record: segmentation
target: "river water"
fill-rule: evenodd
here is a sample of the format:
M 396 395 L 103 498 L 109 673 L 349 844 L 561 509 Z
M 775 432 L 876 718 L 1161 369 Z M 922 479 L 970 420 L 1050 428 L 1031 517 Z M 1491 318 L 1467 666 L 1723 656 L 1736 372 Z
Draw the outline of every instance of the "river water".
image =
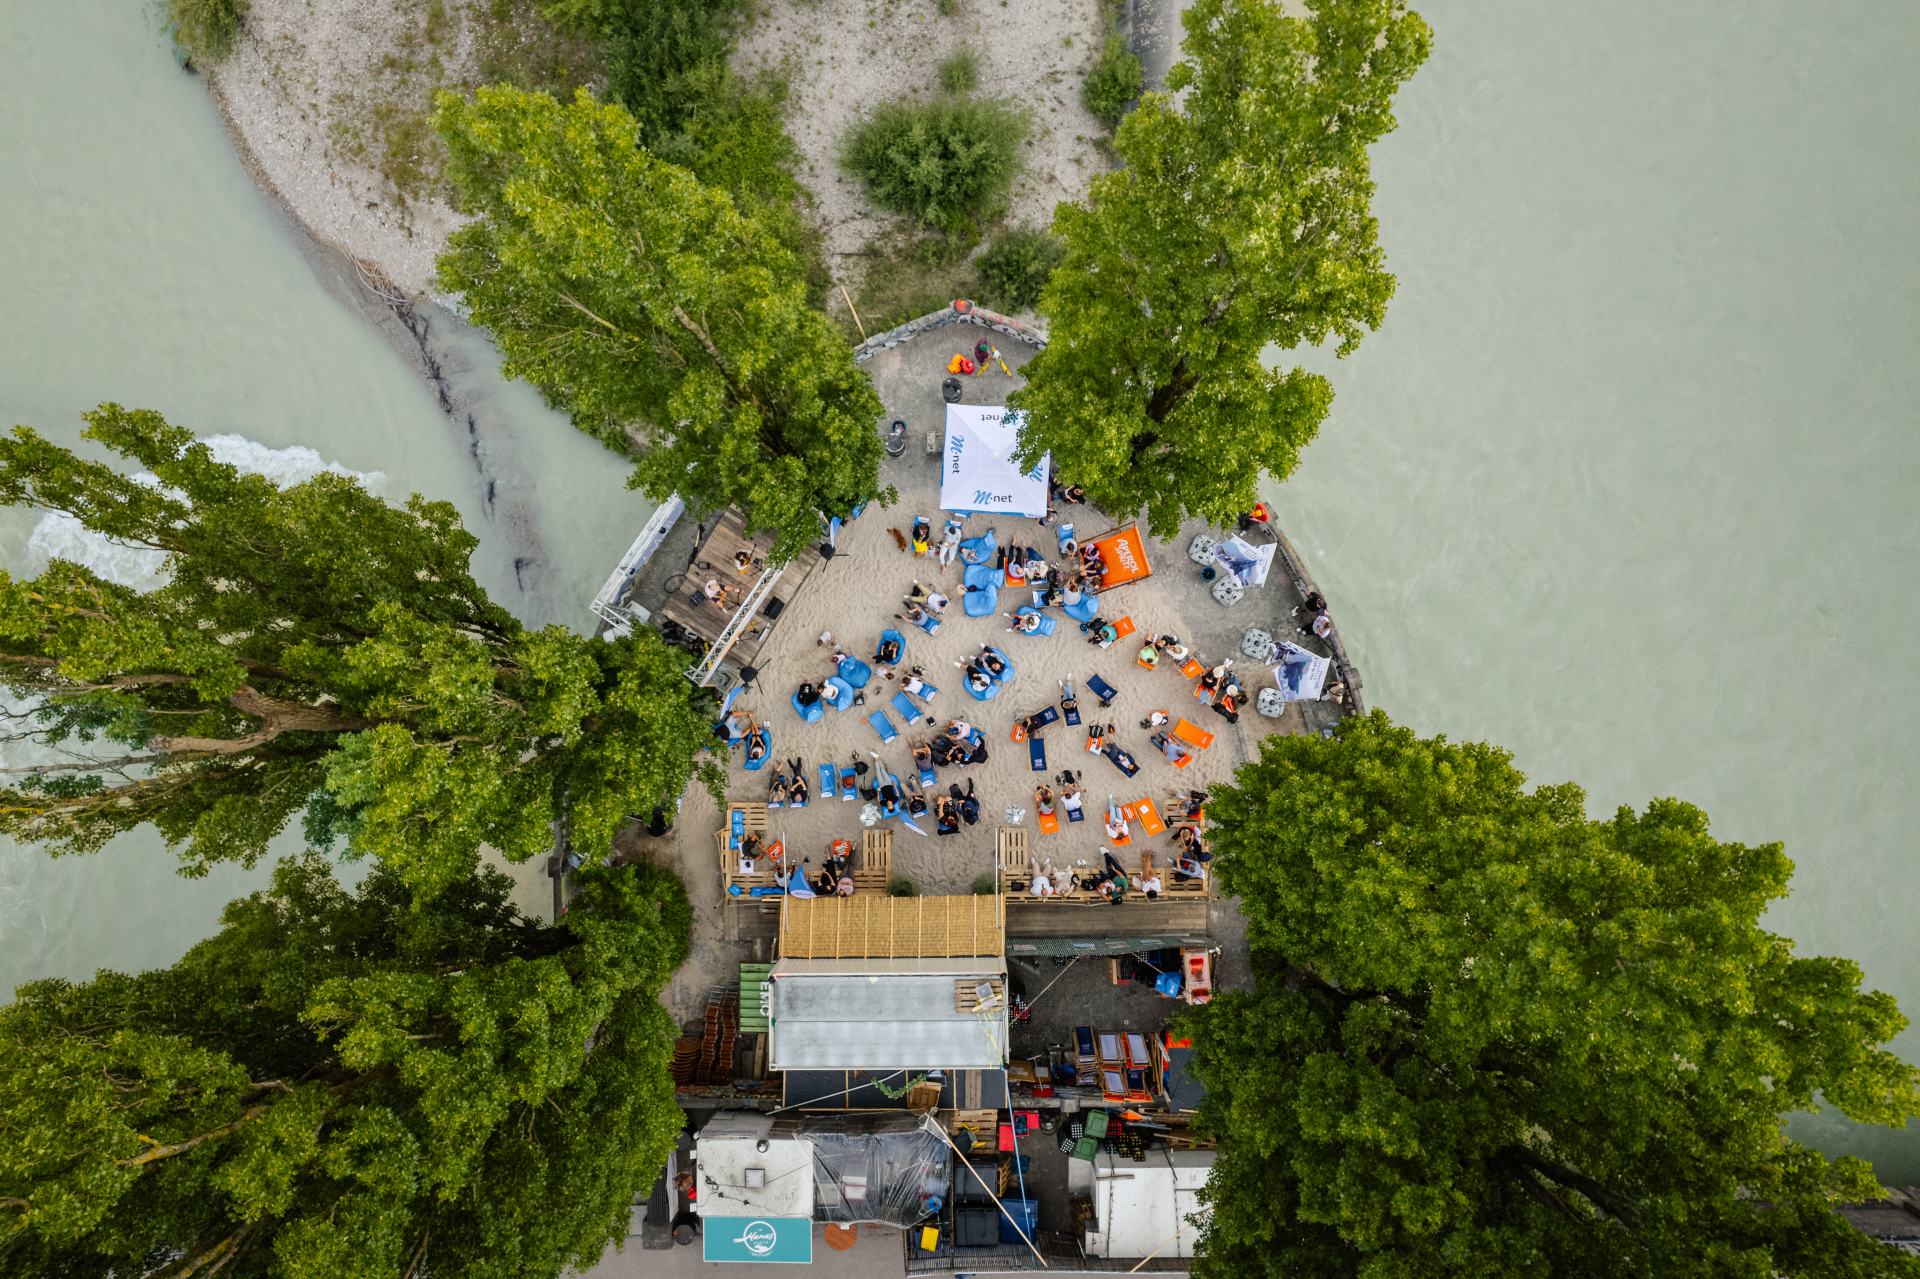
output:
M 1785 840 L 1800 870 L 1773 923 L 1810 950 L 1851 955 L 1911 1010 L 1920 1011 L 1911 831 L 1919 827 L 1920 670 L 1903 649 L 1920 624 L 1912 577 L 1920 454 L 1920 265 L 1910 247 L 1920 206 L 1920 87 L 1902 58 L 1920 39 L 1920 9 L 1895 0 L 1805 6 L 1433 0 L 1436 53 L 1403 97 L 1401 129 L 1379 149 L 1377 206 L 1400 290 L 1385 328 L 1333 371 L 1339 392 L 1333 420 L 1278 505 L 1326 587 L 1376 703 L 1418 727 L 1506 743 L 1536 778 L 1581 780 L 1598 809 L 1673 793 L 1703 804 L 1726 838 Z M 479 576 L 526 619 L 585 625 L 585 603 L 645 514 L 615 462 L 519 388 L 499 383 L 483 343 L 453 336 L 462 410 L 449 419 L 394 352 L 322 288 L 273 212 L 252 192 L 198 83 L 175 68 L 149 14 L 117 0 L 72 0 L 12 14 L 0 55 L 0 418 L 73 440 L 80 411 L 106 398 L 161 409 L 257 470 L 291 477 L 328 463 L 369 474 L 390 497 L 414 490 L 453 501 L 484 540 Z M 59 860 L 0 844 L 0 992 L 27 978 L 166 963 L 212 927 L 220 905 L 259 875 L 179 879 L 156 839 L 133 834 L 94 858 Z M 1920 1181 L 1914 1138 L 1799 1125 L 1828 1148 L 1868 1152 L 1889 1180 Z M 60 540 L 60 529 L 0 518 L 0 564 L 29 573 Z
M 519 385 L 502 382 L 490 347 L 473 333 L 448 332 L 445 362 L 455 381 L 459 412 L 451 417 L 372 327 L 326 293 L 278 216 L 251 188 L 201 84 L 177 68 L 148 8 L 118 0 L 16 5 L 0 47 L 0 428 L 23 422 L 62 442 L 77 441 L 81 411 L 107 399 L 154 409 L 218 442 L 228 460 L 291 481 L 325 464 L 369 474 L 376 490 L 396 500 L 413 491 L 453 502 L 482 541 L 475 572 L 485 586 L 526 621 L 587 626 L 587 602 L 645 516 L 647 504 L 624 488 L 625 467 Z M 0 999 L 23 979 L 167 963 L 213 928 L 221 905 L 265 877 L 228 868 L 200 881 L 181 879 L 156 836 L 135 832 L 93 857 L 59 859 L 0 840 Z M 35 573 L 53 551 L 119 574 L 139 572 L 138 557 L 16 512 L 0 512 L 0 566 Z M 523 905 L 547 907 L 536 875 L 523 885 Z M 281 848 L 298 850 L 297 830 Z
M 1581 781 L 1596 812 L 1674 794 L 1704 806 L 1723 839 L 1784 842 L 1797 867 L 1791 895 L 1769 918 L 1805 951 L 1847 955 L 1920 1018 L 1920 785 L 1920 667 L 1909 649 L 1920 626 L 1914 567 L 1920 536 L 1920 83 L 1907 62 L 1920 41 L 1920 7 L 1898 0 L 1841 0 L 1812 9 L 1783 1 L 1544 3 L 1533 0 L 1429 0 L 1435 52 L 1400 100 L 1400 128 L 1377 151 L 1377 212 L 1399 288 L 1384 328 L 1336 368 L 1333 419 L 1277 499 L 1280 517 L 1324 584 L 1374 703 L 1419 729 L 1504 743 L 1534 779 Z M 1920 1182 L 1920 1137 L 1817 1121 L 1796 1121 L 1798 1135 L 1872 1156 L 1884 1179 Z M 1920 1059 L 1920 1033 L 1910 1029 L 1896 1047 Z

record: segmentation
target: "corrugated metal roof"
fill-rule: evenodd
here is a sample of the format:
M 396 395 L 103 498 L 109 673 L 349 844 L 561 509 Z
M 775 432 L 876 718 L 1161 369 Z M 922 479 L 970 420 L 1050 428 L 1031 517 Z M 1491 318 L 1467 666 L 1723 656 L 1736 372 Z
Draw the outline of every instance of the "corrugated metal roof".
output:
M 1003 1067 L 1006 1057 L 1007 1027 L 1005 1006 L 984 1014 L 957 1011 L 953 976 L 872 976 L 790 976 L 774 981 L 774 1013 L 770 1047 L 771 1067 L 778 1070 L 979 1069 Z

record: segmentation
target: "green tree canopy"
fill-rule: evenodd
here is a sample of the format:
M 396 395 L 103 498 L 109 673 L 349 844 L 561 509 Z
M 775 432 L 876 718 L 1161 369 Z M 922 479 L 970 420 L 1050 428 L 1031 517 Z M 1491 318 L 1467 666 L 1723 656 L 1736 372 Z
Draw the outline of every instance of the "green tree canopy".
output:
M 1429 30 L 1400 0 L 1313 0 L 1308 18 L 1282 17 L 1280 0 L 1198 0 L 1185 12 L 1185 60 L 1121 122 L 1113 144 L 1124 165 L 1092 180 L 1086 205 L 1061 204 L 1054 225 L 1068 249 L 1038 307 L 1050 322 L 1050 345 L 1023 370 L 1028 382 L 1010 401 L 1029 413 L 1021 450 L 1028 464 L 1050 450 L 1056 468 L 1117 517 L 1145 510 L 1153 533 L 1170 537 L 1188 514 L 1224 525 L 1256 504 L 1259 473 L 1288 476 L 1329 410 L 1332 393 L 1324 378 L 1300 369 L 1264 369 L 1261 352 L 1337 340 L 1343 355 L 1381 321 L 1394 284 L 1376 237 L 1368 147 L 1394 126 L 1390 102 L 1427 54 Z
M 1778 845 L 1748 846 L 1712 839 L 1704 812 L 1673 799 L 1591 821 L 1575 785 L 1525 786 L 1506 751 L 1420 738 L 1379 714 L 1346 723 L 1335 738 L 1277 737 L 1213 799 L 1218 884 L 1241 900 L 1256 961 L 1256 989 L 1223 995 L 1194 1021 L 1197 1069 L 1208 1090 L 1201 1121 L 1222 1138 L 1202 1275 L 1659 1279 L 1920 1275 L 1920 1265 L 1858 1234 L 1829 1209 L 1833 1198 L 1877 1195 L 1870 1169 L 1858 1159 L 1827 1160 L 1785 1138 L 1779 1117 L 1826 1101 L 1859 1121 L 1900 1125 L 1920 1111 L 1916 1070 L 1880 1047 L 1906 1024 L 1889 996 L 1859 990 L 1860 970 L 1845 959 L 1795 957 L 1790 941 L 1759 927 L 1761 913 L 1785 892 L 1791 866 Z
M 880 492 L 879 398 L 823 314 L 808 305 L 800 265 L 758 221 L 742 214 L 729 196 L 641 149 L 632 117 L 583 93 L 564 106 L 548 95 L 498 87 L 480 89 L 471 101 L 443 94 L 436 119 L 450 151 L 450 174 L 474 222 L 455 234 L 440 261 L 441 283 L 463 296 L 506 353 L 508 373 L 532 382 L 585 429 L 623 451 L 643 442 L 633 482 L 657 500 L 677 491 L 694 507 L 740 506 L 753 528 L 778 530 L 777 557 L 789 557 L 818 538 L 820 513 L 842 516 Z
M 492 870 L 466 879 L 423 906 L 388 869 L 376 869 L 355 894 L 341 889 L 318 854 L 280 864 L 271 889 L 228 905 L 221 931 L 168 970 L 24 985 L 0 1023 L 0 1270 L 10 1275 L 219 1274 L 313 1279 L 394 1279 L 405 1274 L 526 1279 L 589 1264 L 626 1233 L 630 1201 L 659 1173 L 683 1123 L 668 1071 L 676 1029 L 655 996 L 686 953 L 691 914 L 679 881 L 655 869 L 594 867 L 580 875 L 580 894 L 560 927 L 541 927 L 507 906 L 508 880 Z
M 483 842 L 520 861 L 552 848 L 551 822 L 564 811 L 577 848 L 590 859 L 608 847 L 624 815 L 674 800 L 711 745 L 709 697 L 684 679 L 684 662 L 648 631 L 616 643 L 584 638 L 556 626 L 530 632 L 490 600 L 467 571 L 474 543 L 450 505 L 414 498 L 396 509 L 341 475 L 325 473 L 287 489 L 214 460 L 190 434 L 153 413 L 108 405 L 88 415 L 86 435 L 151 473 L 155 484 L 84 459 L 22 427 L 0 442 L 0 502 L 68 513 L 93 532 L 165 554 L 165 583 L 148 591 L 115 584 L 76 564 L 57 560 L 32 581 L 0 574 L 0 684 L 25 701 L 0 736 L 60 752 L 56 761 L 8 769 L 15 782 L 0 794 L 0 831 L 66 852 L 94 851 L 119 831 L 152 822 L 193 873 L 223 859 L 251 863 L 303 807 L 310 839 L 384 860 L 418 891 L 428 894 L 470 872 Z

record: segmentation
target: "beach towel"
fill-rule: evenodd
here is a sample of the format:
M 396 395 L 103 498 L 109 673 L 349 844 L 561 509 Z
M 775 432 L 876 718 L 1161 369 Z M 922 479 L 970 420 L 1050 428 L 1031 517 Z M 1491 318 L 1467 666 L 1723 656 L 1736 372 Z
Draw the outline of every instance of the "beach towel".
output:
M 1059 826 L 1057 813 L 1047 812 L 1038 813 L 1038 821 L 1041 832 L 1048 834 L 1057 834 Z
M 1087 681 L 1089 689 L 1098 699 L 1103 708 L 1109 707 L 1117 696 L 1117 690 L 1096 674 L 1089 676 Z
M 1036 772 L 1044 772 L 1047 767 L 1047 760 L 1045 744 L 1042 738 L 1036 735 L 1028 739 L 1030 762 L 1030 770 Z

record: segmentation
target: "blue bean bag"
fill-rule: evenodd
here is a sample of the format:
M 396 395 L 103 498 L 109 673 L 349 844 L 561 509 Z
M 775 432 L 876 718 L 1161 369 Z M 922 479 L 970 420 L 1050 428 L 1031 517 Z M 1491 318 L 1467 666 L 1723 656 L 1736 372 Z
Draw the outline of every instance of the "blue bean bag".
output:
M 896 666 L 904 659 L 906 652 L 906 643 L 904 635 L 897 629 L 889 628 L 882 631 L 879 642 L 876 648 L 875 660 L 885 665 Z M 883 659 L 879 654 L 890 639 L 898 646 L 896 656 L 890 661 Z
M 990 586 L 966 591 L 963 602 L 964 612 L 971 617 L 985 617 L 994 615 L 997 611 L 997 590 Z
M 848 682 L 838 676 L 833 676 L 824 682 L 836 688 L 836 696 L 830 703 L 823 696 L 823 704 L 831 705 L 835 710 L 842 711 L 849 709 L 853 703 L 854 689 Z
M 964 539 L 959 543 L 959 554 L 962 562 L 970 566 L 989 564 L 997 553 L 997 541 L 995 532 L 990 530 L 984 534 L 972 538 Z
M 988 646 L 989 650 L 1005 665 L 1004 673 L 996 678 L 996 683 L 1003 683 L 1009 680 L 1017 673 L 1016 668 L 1006 653 L 996 647 Z
M 1015 633 L 1031 637 L 1050 636 L 1054 633 L 1057 624 L 1055 619 L 1040 612 L 1040 610 L 1031 606 L 1023 606 L 1017 610 L 1017 616 L 1036 616 L 1040 619 L 1038 629 L 1030 633 L 1016 629 Z
M 825 712 L 825 705 L 823 701 L 815 701 L 811 706 L 802 704 L 796 691 L 790 698 L 791 704 L 797 715 L 806 723 L 815 723 L 823 719 Z
M 1090 593 L 1083 593 L 1081 600 L 1075 604 L 1062 605 L 1062 613 L 1077 622 L 1087 622 L 1097 615 L 1098 609 L 1097 598 Z
M 871 669 L 868 664 L 856 658 L 849 656 L 840 663 L 838 669 L 838 677 L 856 690 L 864 688 L 871 678 Z
M 770 734 L 764 729 L 757 729 L 746 738 L 749 757 L 744 762 L 745 771 L 758 771 L 764 767 L 771 757 L 771 747 Z M 758 759 L 752 758 L 751 754 L 756 740 L 764 748 Z
M 974 700 L 982 702 L 990 701 L 996 698 L 1002 690 L 1003 685 L 1001 680 L 991 680 L 983 691 L 975 688 L 969 679 L 965 684 L 966 690 Z

